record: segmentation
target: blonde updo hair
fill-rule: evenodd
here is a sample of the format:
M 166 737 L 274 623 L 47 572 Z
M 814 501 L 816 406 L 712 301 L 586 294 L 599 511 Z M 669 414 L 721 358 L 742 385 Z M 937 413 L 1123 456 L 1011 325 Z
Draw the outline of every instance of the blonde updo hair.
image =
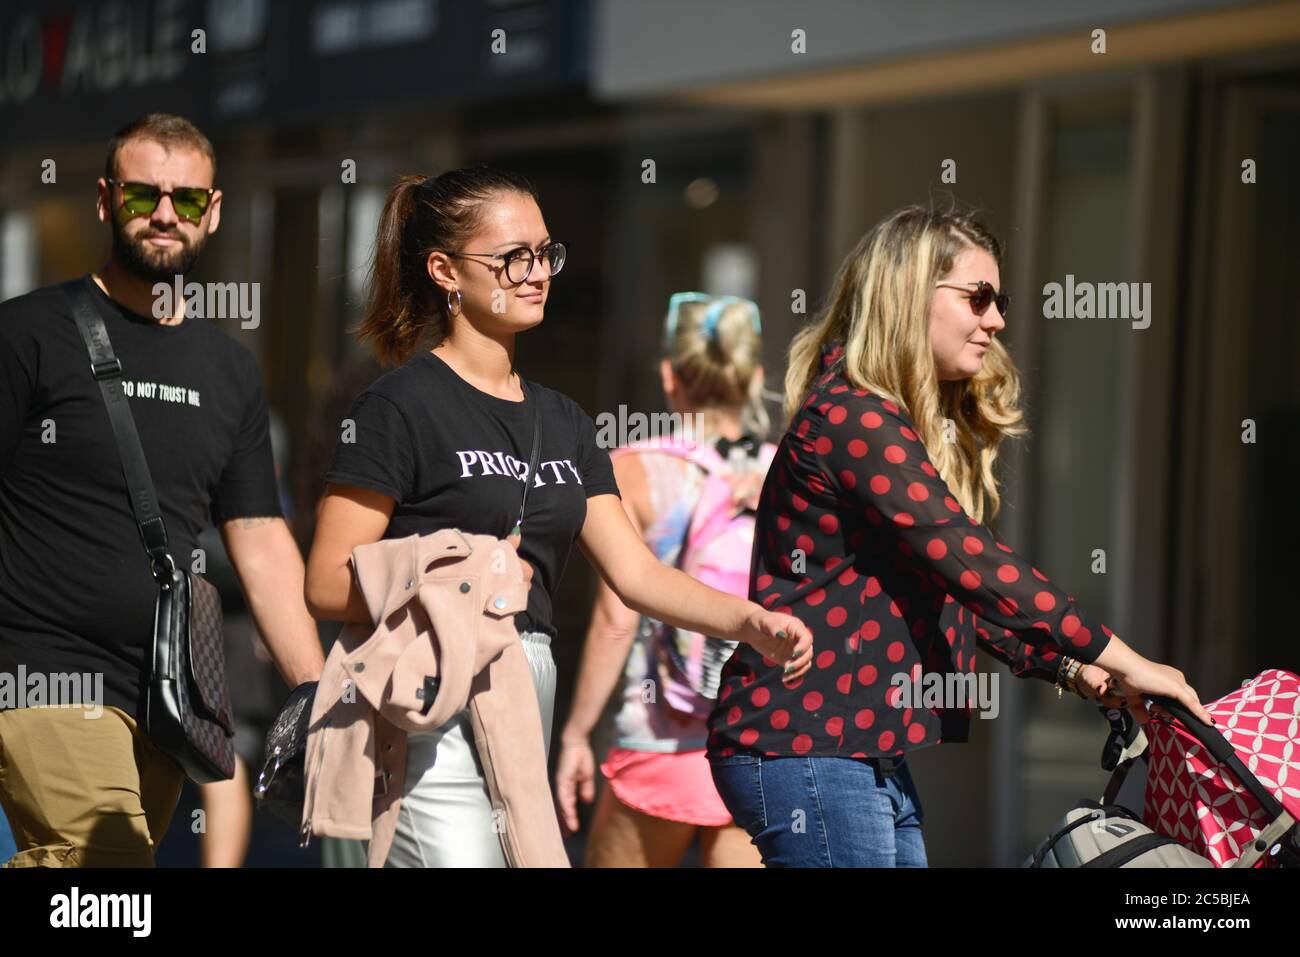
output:
M 762 362 L 762 344 L 758 308 L 753 302 L 735 297 L 710 297 L 704 300 L 680 302 L 675 328 L 666 331 L 663 352 L 691 404 L 698 410 L 741 406 L 741 429 L 763 439 L 770 428 L 770 418 L 763 403 L 761 382 L 754 377 Z

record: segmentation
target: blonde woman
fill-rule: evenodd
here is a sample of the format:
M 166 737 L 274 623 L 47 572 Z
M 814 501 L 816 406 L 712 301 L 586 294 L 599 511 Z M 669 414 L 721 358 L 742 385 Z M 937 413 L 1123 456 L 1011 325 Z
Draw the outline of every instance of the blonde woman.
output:
M 587 841 L 587 867 L 670 867 L 678 865 L 697 836 L 705 867 L 760 866 L 760 857 L 743 830 L 735 826 L 714 785 L 704 750 L 712 697 L 697 692 L 687 676 L 702 675 L 700 683 L 715 690 L 722 653 L 710 658 L 708 642 L 673 632 L 624 605 L 610 587 L 602 584 L 597 594 L 569 718 L 562 731 L 555 786 L 563 821 L 570 832 L 578 829 L 577 800 L 593 802 L 597 764 L 589 739 L 612 694 L 618 697 L 613 744 L 598 767 L 606 780 Z M 610 456 L 630 520 L 662 563 L 678 566 L 686 560 L 712 583 L 746 597 L 752 548 L 753 505 L 776 447 L 762 441 L 769 421 L 762 403 L 761 322 L 757 306 L 749 300 L 687 292 L 670 297 L 659 370 L 667 405 L 686 422 L 701 428 L 682 441 L 653 440 L 618 449 Z
M 995 539 L 980 522 L 997 514 L 999 496 L 992 469 L 1003 437 L 1024 433 L 1015 366 L 997 336 L 1005 327 L 999 243 L 976 219 L 909 206 L 892 214 L 867 233 L 841 266 L 827 308 L 792 340 L 785 395 L 789 422 L 760 496 L 750 596 L 764 607 L 799 617 L 814 633 L 814 668 L 797 683 L 773 681 L 764 655 L 741 645 L 725 667 L 717 706 L 711 714 L 708 753 L 717 787 L 737 823 L 746 828 L 768 866 L 926 866 L 922 805 L 905 762 L 907 751 L 968 737 L 969 707 L 960 699 L 925 708 L 904 693 L 930 675 L 973 672 L 977 646 L 1011 664 L 1014 672 L 1060 682 L 1086 696 L 1128 705 L 1145 722 L 1144 692 L 1176 697 L 1208 724 L 1209 717 L 1179 671 L 1137 654 L 1032 565 Z

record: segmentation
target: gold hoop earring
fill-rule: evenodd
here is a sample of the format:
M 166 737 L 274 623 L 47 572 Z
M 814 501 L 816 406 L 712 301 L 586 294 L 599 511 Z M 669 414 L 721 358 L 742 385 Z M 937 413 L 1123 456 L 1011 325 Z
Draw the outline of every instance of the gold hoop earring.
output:
M 458 316 L 461 311 L 463 303 L 463 298 L 458 288 L 447 292 L 447 307 L 449 316 Z M 452 306 L 452 294 L 455 293 L 455 307 Z

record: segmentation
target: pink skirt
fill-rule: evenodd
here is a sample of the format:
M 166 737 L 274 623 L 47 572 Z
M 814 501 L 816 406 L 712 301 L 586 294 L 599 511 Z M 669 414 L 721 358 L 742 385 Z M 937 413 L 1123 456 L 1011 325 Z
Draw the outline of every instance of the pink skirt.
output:
M 705 749 L 671 753 L 648 752 L 611 748 L 601 768 L 615 795 L 623 804 L 652 817 L 698 826 L 724 826 L 733 824 L 732 818 L 715 787 Z

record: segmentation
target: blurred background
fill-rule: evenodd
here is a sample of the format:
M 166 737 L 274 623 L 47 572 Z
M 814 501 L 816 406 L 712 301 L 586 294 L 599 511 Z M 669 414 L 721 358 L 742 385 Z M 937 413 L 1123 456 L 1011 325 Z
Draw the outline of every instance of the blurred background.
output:
M 261 283 L 261 325 L 221 324 L 259 356 L 271 404 L 283 425 L 282 481 L 304 547 L 325 462 L 350 399 L 380 370 L 351 342 L 379 210 L 393 178 L 482 162 L 512 168 L 536 182 L 549 230 L 571 246 L 542 325 L 519 341 L 522 371 L 573 396 L 590 413 L 662 409 L 655 353 L 669 294 L 686 288 L 755 298 L 763 310 L 767 382 L 779 388 L 791 334 L 820 305 L 839 262 L 869 227 L 900 204 L 956 201 L 979 208 L 1009 250 L 1001 275 L 1013 302 L 1003 337 L 1023 372 L 1032 437 L 1011 445 L 1002 465 L 1007 497 L 997 532 L 1144 654 L 1180 667 L 1205 700 L 1222 695 L 1265 667 L 1298 667 L 1289 592 L 1300 577 L 1300 521 L 1292 482 L 1300 470 L 1300 183 L 1300 2 L 945 0 L 652 0 L 6 0 L 0 15 L 0 299 L 83 273 L 104 262 L 110 238 L 93 214 L 108 136 L 126 120 L 154 110 L 187 115 L 216 145 L 224 217 L 193 279 Z M 971 744 L 926 749 L 909 757 L 925 807 L 929 857 L 933 865 L 1016 865 L 1073 800 L 1100 794 L 1104 721 L 1088 706 L 1002 672 L 999 718 L 973 722 Z M 1151 321 L 1044 319 L 1043 284 L 1076 281 L 1151 283 Z M 575 557 L 557 601 L 558 722 L 566 712 L 594 582 L 586 562 Z M 318 864 L 318 844 L 300 852 L 288 826 L 257 819 L 248 864 Z M 231 682 L 249 685 L 250 720 L 272 716 L 285 689 L 266 690 L 261 655 L 243 654 Z M 188 788 L 158 863 L 198 863 Z

